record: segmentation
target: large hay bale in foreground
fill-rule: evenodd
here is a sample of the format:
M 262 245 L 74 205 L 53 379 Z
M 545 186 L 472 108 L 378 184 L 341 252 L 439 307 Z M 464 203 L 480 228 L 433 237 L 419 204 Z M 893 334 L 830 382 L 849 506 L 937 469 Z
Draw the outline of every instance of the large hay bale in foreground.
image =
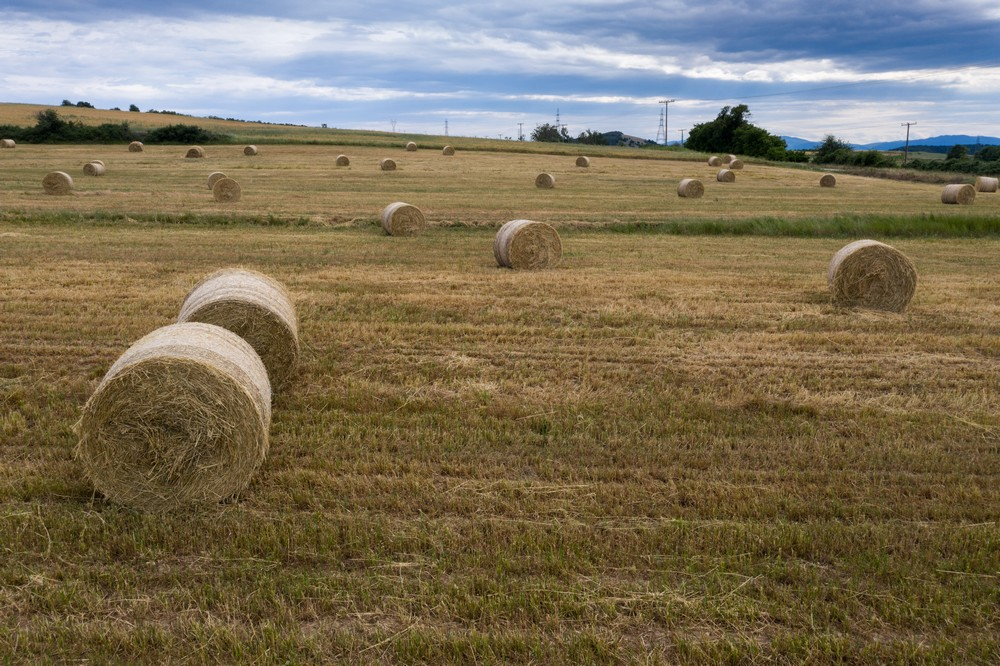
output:
M 551 189 L 555 187 L 555 177 L 548 173 L 541 173 L 536 176 L 535 185 L 538 188 L 547 189 Z
M 199 146 L 193 146 L 187 150 L 185 157 L 194 159 L 199 158 L 205 158 L 205 152 L 203 148 Z
M 737 159 L 731 159 L 728 164 L 728 168 L 731 170 L 740 170 L 744 168 L 744 164 L 741 160 Z
M 222 177 L 215 181 L 212 187 L 212 191 L 215 201 L 226 203 L 234 203 L 240 201 L 242 193 L 241 187 L 237 181 L 228 177 Z
M 836 177 L 832 174 L 825 174 L 820 178 L 819 185 L 822 187 L 828 188 L 832 188 L 836 186 Z
M 9 149 L 16 147 L 16 143 L 13 139 L 5 138 L 0 140 L 0 148 Z
M 338 167 L 346 167 L 350 165 L 350 160 L 348 156 L 341 154 L 336 157 L 335 165 Z
M 218 171 L 210 173 L 207 179 L 207 185 L 208 189 L 212 190 L 216 182 L 221 179 L 227 177 L 225 173 Z
M 106 168 L 103 162 L 94 160 L 84 165 L 83 169 L 84 175 L 95 176 L 105 176 Z
M 394 171 L 396 168 L 396 164 L 394 160 L 387 158 L 383 158 L 385 159 L 380 160 L 380 169 L 383 171 Z
M 455 155 L 455 148 L 447 144 L 442 150 L 442 154 L 446 156 L 451 156 Z
M 710 156 L 707 162 L 708 165 L 712 167 L 719 167 L 722 165 L 722 161 L 720 157 L 716 156 Z
M 381 216 L 381 224 L 386 234 L 393 236 L 413 235 L 423 230 L 425 226 L 425 219 L 423 213 L 418 207 L 402 202 L 393 202 L 384 209 Z
M 143 152 L 144 148 L 144 144 L 139 141 L 132 141 L 128 146 L 128 152 Z
M 859 240 L 846 245 L 834 255 L 828 267 L 827 280 L 835 305 L 901 312 L 910 301 L 915 291 L 917 275 L 912 263 L 903 253 L 888 245 L 872 240 Z
M 238 335 L 252 346 L 266 368 L 272 386 L 276 389 L 283 385 L 292 374 L 298 361 L 299 349 L 297 314 L 290 295 L 281 283 L 259 272 L 245 269 L 223 269 L 205 277 L 194 286 L 184 299 L 178 317 L 178 322 L 202 322 L 218 325 Z
M 590 161 L 589 157 L 585 156 L 579 156 L 576 158 L 575 165 L 578 167 L 583 167 L 585 168 L 590 166 Z
M 731 183 L 735 182 L 736 178 L 736 174 L 729 169 L 721 169 L 717 174 L 717 181 L 724 183 Z
M 993 193 L 997 192 L 1000 187 L 1000 179 L 994 177 L 978 176 L 975 183 L 975 188 L 977 192 Z
M 246 156 L 256 156 L 258 153 L 258 148 L 254 145 L 246 145 L 243 150 L 243 154 Z
M 699 198 L 703 196 L 704 192 L 704 184 L 699 180 L 691 178 L 680 180 L 677 190 L 678 196 L 685 198 Z
M 405 150 L 409 152 L 413 152 L 417 151 L 417 145 L 416 143 L 411 141 L 406 144 L 405 149 Z
M 182 323 L 159 328 L 133 344 L 111 367 L 85 405 L 78 429 L 80 439 L 74 451 L 88 478 L 108 499 L 143 509 L 156 511 L 217 502 L 244 490 L 267 454 L 271 392 L 265 367 L 250 345 L 238 336 L 218 326 L 200 323 Z
M 551 226 L 545 223 L 522 219 L 508 221 L 499 230 L 494 239 L 494 255 L 499 266 L 517 269 L 532 269 L 551 268 L 557 266 L 561 258 L 561 242 L 557 231 Z
M 970 205 L 974 203 L 976 196 L 976 189 L 973 185 L 967 184 L 951 184 L 945 186 L 942 192 L 941 201 L 946 204 Z
M 67 195 L 71 193 L 73 189 L 73 180 L 69 174 L 61 171 L 55 171 L 47 174 L 43 179 L 42 184 L 44 192 L 51 195 Z

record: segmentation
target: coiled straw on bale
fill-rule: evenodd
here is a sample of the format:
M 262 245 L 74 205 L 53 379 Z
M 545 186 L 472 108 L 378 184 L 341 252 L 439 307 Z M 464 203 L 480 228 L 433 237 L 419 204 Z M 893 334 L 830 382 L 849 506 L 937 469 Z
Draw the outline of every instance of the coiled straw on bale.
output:
M 243 150 L 243 154 L 246 156 L 256 156 L 258 153 L 258 148 L 254 145 L 246 145 Z
M 740 170 L 744 168 L 744 164 L 741 160 L 737 159 L 731 159 L 728 164 L 728 168 L 731 170 Z
M 975 188 L 978 192 L 993 193 L 997 192 L 1000 187 L 1000 179 L 994 177 L 978 176 L 975 183 Z
M 948 204 L 970 205 L 974 203 L 976 196 L 976 188 L 969 184 L 951 184 L 945 186 L 942 192 L 941 199 L 943 203 Z
M 209 190 L 213 189 L 215 183 L 219 180 L 228 177 L 223 172 L 217 171 L 209 174 L 207 181 L 207 186 Z
M 677 190 L 678 196 L 686 198 L 699 198 L 703 196 L 704 192 L 704 184 L 699 180 L 691 178 L 680 180 Z
M 132 141 L 128 146 L 129 152 L 143 152 L 144 148 L 144 144 L 139 141 Z
M 350 165 L 350 160 L 348 156 L 341 154 L 337 156 L 335 163 L 337 167 L 345 167 Z
M 418 207 L 402 202 L 395 202 L 386 206 L 381 215 L 382 226 L 386 234 L 393 236 L 412 235 L 422 231 L 425 226 L 425 219 L 423 213 Z
M 183 300 L 177 322 L 202 322 L 218 325 L 238 335 L 252 346 L 264 364 L 273 387 L 277 389 L 289 379 L 298 361 L 299 349 L 297 316 L 291 297 L 281 283 L 259 272 L 245 269 L 223 269 L 205 277 L 194 286 Z
M 450 146 L 445 146 L 442 150 L 442 154 L 446 156 L 451 156 L 455 155 L 455 151 L 454 147 Z
M 385 158 L 380 161 L 380 169 L 383 171 L 394 171 L 396 168 L 396 164 L 393 159 Z
M 589 157 L 585 156 L 578 156 L 575 163 L 577 167 L 590 167 L 590 161 Z
M 710 156 L 707 162 L 709 166 L 714 167 L 719 167 L 722 165 L 722 161 L 720 157 L 716 156 Z
M 736 174 L 732 171 L 728 169 L 721 169 L 717 174 L 717 181 L 725 183 L 731 183 L 735 182 L 736 178 Z
M 212 187 L 212 191 L 215 201 L 226 203 L 233 203 L 238 202 L 241 198 L 241 188 L 238 182 L 232 178 L 222 177 L 215 181 Z
M 825 174 L 820 178 L 819 185 L 822 187 L 831 188 L 836 186 L 836 177 L 832 174 Z
M 494 255 L 499 266 L 517 269 L 538 269 L 555 267 L 559 263 L 561 256 L 561 242 L 557 231 L 551 226 L 545 223 L 521 219 L 506 222 L 499 230 L 494 239 Z
M 205 158 L 205 152 L 203 148 L 199 146 L 193 146 L 187 150 L 185 157 L 188 158 Z
M 859 240 L 846 245 L 834 255 L 828 267 L 827 280 L 835 305 L 901 312 L 910 301 L 915 291 L 917 278 L 915 268 L 910 260 L 901 252 L 892 247 L 874 240 Z
M 84 165 L 83 169 L 84 175 L 95 176 L 102 176 L 106 173 L 106 168 L 102 161 L 95 160 Z
M 133 344 L 111 367 L 86 404 L 78 426 L 79 440 L 74 453 L 92 482 L 108 499 L 143 509 L 157 511 L 217 502 L 244 490 L 266 455 L 271 414 L 270 407 L 271 391 L 265 367 L 250 345 L 230 331 L 206 323 L 181 323 L 159 328 Z
M 49 172 L 43 179 L 42 182 L 43 189 L 46 194 L 55 195 L 67 195 L 71 193 L 73 189 L 73 181 L 70 175 L 61 171 Z
M 408 142 L 405 147 L 405 150 L 411 152 L 417 151 L 417 144 L 414 142 Z
M 545 173 L 540 173 L 535 180 L 535 184 L 537 188 L 547 189 L 551 189 L 555 187 L 555 178 L 551 174 Z
M 16 147 L 16 142 L 12 139 L 6 138 L 4 139 L 0 139 L 0 148 L 7 149 Z

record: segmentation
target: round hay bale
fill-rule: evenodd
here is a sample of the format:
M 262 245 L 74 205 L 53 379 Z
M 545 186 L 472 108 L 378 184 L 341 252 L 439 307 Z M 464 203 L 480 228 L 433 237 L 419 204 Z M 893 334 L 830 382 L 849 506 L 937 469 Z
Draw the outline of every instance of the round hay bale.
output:
M 454 147 L 450 146 L 445 146 L 442 150 L 442 154 L 446 156 L 451 156 L 455 155 L 455 151 Z
M 417 145 L 416 143 L 411 141 L 406 144 L 405 149 L 405 150 L 409 152 L 413 152 L 417 151 Z
M 941 199 L 943 203 L 948 204 L 970 205 L 974 203 L 976 196 L 976 189 L 973 185 L 967 184 L 951 184 L 945 186 L 942 192 Z
M 575 163 L 577 167 L 581 167 L 585 168 L 590 166 L 590 161 L 589 157 L 585 156 L 578 156 Z
M 385 158 L 380 161 L 380 169 L 383 171 L 394 171 L 396 168 L 396 164 L 393 159 Z
M 721 169 L 717 174 L 717 181 L 724 183 L 731 183 L 735 182 L 736 178 L 736 174 L 729 169 Z
M 725 163 L 729 163 L 739 158 L 736 157 L 738 156 L 732 155 L 734 154 L 730 154 L 726 156 Z
M 95 160 L 91 160 L 90 163 L 94 163 L 99 165 L 103 167 L 105 164 L 102 160 L 96 159 Z
M 45 193 L 52 195 L 67 195 L 71 193 L 73 188 L 73 181 L 70 175 L 61 171 L 49 172 L 43 179 L 42 184 Z
M 707 162 L 709 166 L 714 167 L 718 167 L 722 166 L 722 161 L 720 157 L 716 156 L 710 156 Z
M 978 192 L 993 193 L 997 192 L 1000 187 L 1000 179 L 994 177 L 978 176 L 975 183 L 975 188 Z
M 819 185 L 822 187 L 828 188 L 832 188 L 836 186 L 836 177 L 832 174 L 825 174 L 820 178 Z
M 345 167 L 350 165 L 350 160 L 348 156 L 342 154 L 337 156 L 336 161 L 336 167 Z
M 215 183 L 219 180 L 228 177 L 222 172 L 217 171 L 210 174 L 207 179 L 207 185 L 209 190 L 213 189 Z
M 185 157 L 188 158 L 205 158 L 205 152 L 203 148 L 199 146 L 193 146 L 187 150 Z
M 205 277 L 194 286 L 184 299 L 178 317 L 178 322 L 202 322 L 220 326 L 238 335 L 254 349 L 265 366 L 272 386 L 276 389 L 285 384 L 293 372 L 298 361 L 299 348 L 297 314 L 290 295 L 281 283 L 259 272 L 245 269 L 223 269 Z
M 133 344 L 111 367 L 83 408 L 75 454 L 95 487 L 109 499 L 141 509 L 157 511 L 217 502 L 243 491 L 266 456 L 271 415 L 271 392 L 265 367 L 250 345 L 228 330 L 204 323 L 181 323 L 159 328 Z
M 258 153 L 258 148 L 254 145 L 246 145 L 243 150 L 243 154 L 246 156 L 256 156 Z
M 551 189 L 555 187 L 555 177 L 547 173 L 542 173 L 535 177 L 535 186 L 538 188 L 547 189 Z
M 704 192 L 704 184 L 699 180 L 691 178 L 680 180 L 677 190 L 678 196 L 685 198 L 699 198 L 703 196 Z
M 142 142 L 138 141 L 132 141 L 128 146 L 129 152 L 141 152 L 144 150 L 144 146 Z
M 0 140 L 0 148 L 8 149 L 16 147 L 16 143 L 13 139 L 5 138 Z
M 561 257 L 561 242 L 557 231 L 551 226 L 545 223 L 522 219 L 508 221 L 499 230 L 494 239 L 494 255 L 499 266 L 517 269 L 532 269 L 551 268 L 557 266 Z
M 911 261 L 901 252 L 890 246 L 874 240 L 859 240 L 846 245 L 834 255 L 828 267 L 827 280 L 835 306 L 852 307 L 901 312 L 911 300 L 916 287 L 916 271 Z
M 95 176 L 104 176 L 106 169 L 103 163 L 99 161 L 93 161 L 84 165 L 83 169 L 84 175 Z
M 386 207 L 383 211 L 381 217 L 382 226 L 386 234 L 392 236 L 413 235 L 423 230 L 426 225 L 424 215 L 418 207 L 402 202 L 394 202 Z
M 741 160 L 737 159 L 731 159 L 728 164 L 728 168 L 731 170 L 740 170 L 744 168 L 744 164 Z
M 241 198 L 241 188 L 238 182 L 231 178 L 224 177 L 216 180 L 212 187 L 213 196 L 216 201 L 224 203 L 233 203 L 238 202 Z

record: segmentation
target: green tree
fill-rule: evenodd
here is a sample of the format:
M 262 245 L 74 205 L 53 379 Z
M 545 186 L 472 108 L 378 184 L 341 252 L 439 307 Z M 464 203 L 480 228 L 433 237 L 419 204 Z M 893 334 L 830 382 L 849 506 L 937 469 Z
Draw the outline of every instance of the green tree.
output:
M 842 155 L 853 151 L 850 145 L 831 134 L 826 136 L 822 144 L 818 147 L 814 153 L 813 158 L 813 163 L 840 163 L 834 156 Z
M 136 104 L 132 103 L 134 104 L 130 104 L 129 109 L 130 112 L 140 112 L 140 109 Z
M 733 153 L 778 160 L 784 158 L 786 147 L 782 139 L 750 123 L 748 119 L 751 115 L 747 105 L 741 104 L 734 107 L 725 106 L 721 109 L 715 120 L 694 125 L 689 132 L 688 138 L 684 145 L 690 149 L 704 152 Z
M 995 145 L 991 145 L 980 148 L 975 155 L 976 160 L 989 162 L 996 161 L 1000 161 L 1000 146 Z
M 565 127 L 558 127 L 549 123 L 545 123 L 535 127 L 531 134 L 531 140 L 541 142 L 570 142 L 571 140 Z
M 964 159 L 968 154 L 968 150 L 966 146 L 960 144 L 956 144 L 949 150 L 947 154 L 946 159 L 951 160 Z
M 579 143 L 593 145 L 607 145 L 607 141 L 603 133 L 587 129 L 578 136 L 576 140 Z

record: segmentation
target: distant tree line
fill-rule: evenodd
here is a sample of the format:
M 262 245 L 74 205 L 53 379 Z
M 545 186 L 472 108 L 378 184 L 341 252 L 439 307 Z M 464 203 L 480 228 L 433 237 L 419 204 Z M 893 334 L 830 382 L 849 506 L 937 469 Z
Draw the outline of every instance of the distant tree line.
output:
M 95 126 L 86 125 L 78 121 L 66 120 L 60 117 L 54 109 L 46 109 L 36 114 L 36 124 L 32 127 L 22 127 L 10 125 L 0 126 L 0 135 L 24 143 L 125 143 L 140 139 L 146 143 L 208 144 L 228 142 L 228 138 L 221 134 L 209 131 L 194 125 L 175 124 L 162 127 L 146 132 L 133 131 L 126 122 L 118 123 L 106 123 Z
M 684 146 L 692 150 L 708 153 L 722 153 L 743 155 L 777 161 L 803 162 L 809 160 L 803 151 L 788 151 L 784 140 L 749 122 L 750 113 L 747 105 L 743 104 L 733 107 L 726 106 L 722 108 L 715 120 L 694 125 L 690 130 Z
M 979 147 L 975 154 L 971 155 L 968 147 L 963 145 L 955 145 L 948 152 L 945 160 L 925 159 L 915 159 L 908 162 L 906 166 L 917 170 L 930 171 L 941 171 L 965 173 L 977 175 L 993 175 L 1000 174 L 1000 146 L 992 145 Z
M 856 151 L 847 143 L 832 135 L 828 135 L 813 153 L 811 161 L 818 164 L 831 164 L 864 167 L 889 167 L 896 166 L 897 162 L 882 152 L 874 150 Z

